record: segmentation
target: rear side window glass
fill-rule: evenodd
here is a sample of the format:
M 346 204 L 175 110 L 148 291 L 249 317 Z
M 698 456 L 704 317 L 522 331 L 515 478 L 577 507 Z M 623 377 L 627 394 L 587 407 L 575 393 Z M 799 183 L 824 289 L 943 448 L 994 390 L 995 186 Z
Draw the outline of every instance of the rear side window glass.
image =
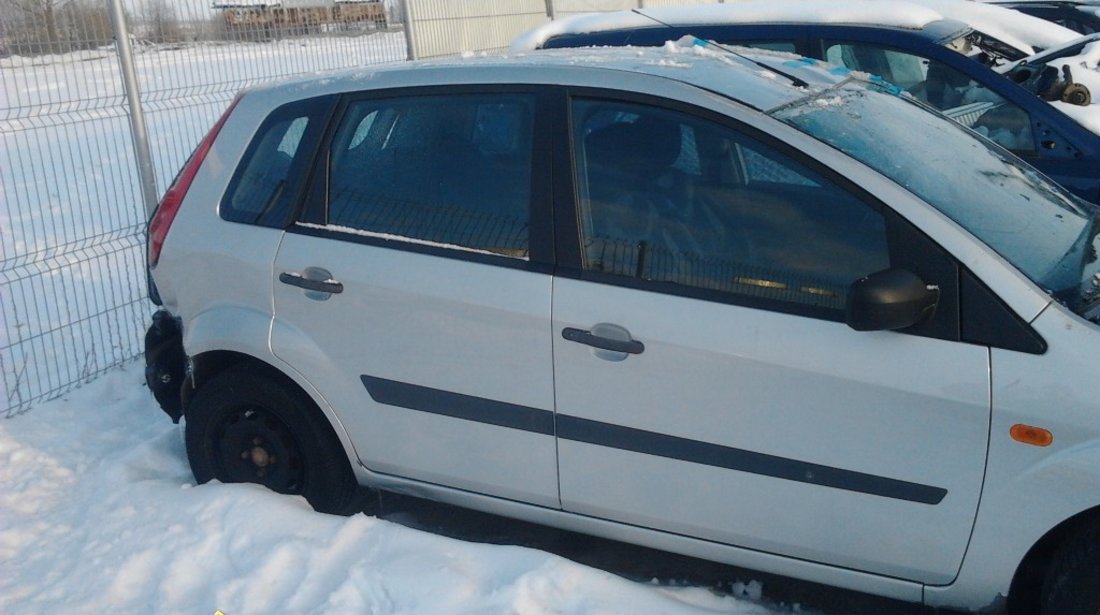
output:
M 302 169 L 308 166 L 320 135 L 320 124 L 331 108 L 331 99 L 316 99 L 295 103 L 279 108 L 266 119 L 251 142 L 224 196 L 219 211 L 222 218 L 230 221 L 269 226 L 283 226 L 302 183 Z
M 531 179 L 534 97 L 525 94 L 418 96 L 360 101 L 350 104 L 334 136 L 330 160 L 328 226 L 346 232 L 527 259 Z

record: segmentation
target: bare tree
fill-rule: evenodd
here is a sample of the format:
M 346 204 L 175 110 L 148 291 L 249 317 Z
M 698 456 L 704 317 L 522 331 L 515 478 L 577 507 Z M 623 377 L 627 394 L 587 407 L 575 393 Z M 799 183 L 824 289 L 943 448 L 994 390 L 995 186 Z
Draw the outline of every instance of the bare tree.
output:
M 406 18 L 405 4 L 405 0 L 385 0 L 385 9 L 388 15 L 388 22 L 391 24 L 404 23 Z
M 181 42 L 184 38 L 183 30 L 175 10 L 167 0 L 146 0 L 143 13 L 143 19 L 146 30 L 146 38 L 157 43 Z
M 57 53 L 101 45 L 110 42 L 112 34 L 109 15 L 105 2 L 101 0 L 0 0 L 0 17 L 3 21 L 3 35 L 12 53 L 28 54 Z
M 107 4 L 102 0 L 73 0 L 63 7 L 59 24 L 59 28 L 62 32 L 64 40 L 68 43 L 69 49 L 93 48 L 110 43 L 113 39 L 113 29 Z
M 11 34 L 18 42 L 38 40 L 50 52 L 57 52 L 61 50 L 61 37 L 58 25 L 58 18 L 62 9 L 74 0 L 4 0 L 4 4 L 10 9 L 13 16 L 20 21 Z

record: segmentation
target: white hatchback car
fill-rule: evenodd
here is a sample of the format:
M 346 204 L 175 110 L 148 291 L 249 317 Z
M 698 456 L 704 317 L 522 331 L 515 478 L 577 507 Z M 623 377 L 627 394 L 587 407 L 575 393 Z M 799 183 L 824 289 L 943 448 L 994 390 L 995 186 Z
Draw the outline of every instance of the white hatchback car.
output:
M 739 56 L 669 45 L 665 49 L 581 50 L 397 66 L 315 77 L 249 90 L 239 96 L 185 166 L 149 224 L 151 295 L 163 306 L 148 337 L 149 384 L 172 416 L 185 415 L 187 452 L 197 480 L 248 481 L 304 497 L 320 511 L 353 512 L 360 485 L 410 493 L 510 516 L 915 602 L 972 609 L 1040 608 L 1045 615 L 1096 615 L 1100 610 L 1100 407 L 1096 213 L 1000 148 L 897 95 L 893 87 L 790 55 L 746 50 Z

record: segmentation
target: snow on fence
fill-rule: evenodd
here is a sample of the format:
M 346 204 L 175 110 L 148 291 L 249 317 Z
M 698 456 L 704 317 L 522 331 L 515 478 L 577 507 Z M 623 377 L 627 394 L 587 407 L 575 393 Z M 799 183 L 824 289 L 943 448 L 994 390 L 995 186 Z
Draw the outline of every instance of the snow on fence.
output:
M 0 416 L 11 416 L 58 395 L 141 353 L 145 324 L 154 306 L 147 299 L 143 249 L 146 218 L 132 142 L 129 115 L 106 1 L 102 0 L 0 0 L 0 388 Z M 321 10 L 275 16 L 262 7 L 243 24 L 238 10 L 231 19 L 207 0 L 126 0 L 135 66 L 145 114 L 157 193 L 162 193 L 199 140 L 240 88 L 287 75 L 407 59 L 404 32 L 362 7 L 340 7 L 341 2 L 312 0 Z

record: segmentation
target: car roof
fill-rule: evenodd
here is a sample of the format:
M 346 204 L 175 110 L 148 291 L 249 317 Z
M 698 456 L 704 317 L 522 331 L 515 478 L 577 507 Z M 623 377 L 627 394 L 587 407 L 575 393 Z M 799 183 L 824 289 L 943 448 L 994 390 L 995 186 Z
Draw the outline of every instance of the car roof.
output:
M 618 84 L 632 76 L 668 79 L 721 95 L 763 112 L 801 99 L 814 92 L 862 76 L 845 68 L 787 53 L 739 47 L 718 46 L 688 37 L 683 41 L 650 48 L 590 48 L 547 50 L 516 54 L 452 58 L 366 67 L 290 79 L 252 88 L 249 93 L 269 93 L 287 101 L 326 94 L 386 88 L 480 84 L 558 84 L 611 82 L 613 74 L 619 76 Z
M 1002 7 L 964 0 L 842 0 L 826 2 L 815 0 L 772 0 L 751 2 L 737 1 L 720 4 L 651 8 L 598 14 L 576 15 L 547 23 L 517 38 L 513 44 L 513 50 L 540 48 L 551 38 L 612 31 L 635 30 L 663 23 L 675 27 L 693 26 L 800 25 L 832 25 L 880 31 L 887 37 L 906 32 L 942 43 L 966 34 L 975 29 L 1029 55 L 1040 49 L 1063 43 L 1076 37 L 1077 33 L 1051 22 Z
M 1097 0 L 979 0 L 988 4 L 1014 6 L 1098 6 L 1100 4 Z
M 575 15 L 549 22 L 517 38 L 512 46 L 512 50 L 527 50 L 539 48 L 549 39 L 559 36 L 668 26 L 775 25 L 837 24 L 869 26 L 882 29 L 905 30 L 939 40 L 948 34 L 968 31 L 968 26 L 962 22 L 946 19 L 936 10 L 908 2 L 888 0 L 874 2 L 843 0 L 836 2 L 810 3 L 798 0 L 781 0 L 772 2 L 738 2 L 727 4 L 653 8 L 649 9 Z

